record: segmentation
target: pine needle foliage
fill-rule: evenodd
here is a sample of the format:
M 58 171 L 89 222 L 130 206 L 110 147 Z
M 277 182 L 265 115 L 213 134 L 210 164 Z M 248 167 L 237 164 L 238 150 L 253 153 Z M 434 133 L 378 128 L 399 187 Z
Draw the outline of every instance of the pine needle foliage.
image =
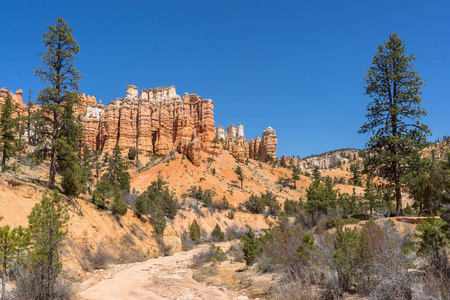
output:
M 426 136 L 430 134 L 428 127 L 420 122 L 421 117 L 426 115 L 426 111 L 422 107 L 421 88 L 424 84 L 417 71 L 413 69 L 415 57 L 407 54 L 405 43 L 394 33 L 378 47 L 376 55 L 372 57 L 372 64 L 366 72 L 364 78 L 366 85 L 364 93 L 373 99 L 366 107 L 367 111 L 366 116 L 367 122 L 361 126 L 359 133 L 372 135 L 366 145 L 370 151 L 368 158 L 369 166 L 380 174 L 394 187 L 396 203 L 396 214 L 401 215 L 402 211 L 401 190 L 405 183 L 405 175 L 410 171 L 409 162 L 417 153 L 420 146 L 425 142 Z

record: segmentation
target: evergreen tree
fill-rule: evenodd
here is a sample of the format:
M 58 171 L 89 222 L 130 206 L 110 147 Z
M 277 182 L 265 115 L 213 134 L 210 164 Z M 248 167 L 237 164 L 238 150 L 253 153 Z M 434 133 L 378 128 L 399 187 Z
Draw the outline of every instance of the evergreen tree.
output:
M 373 181 L 373 175 L 369 173 L 368 172 L 366 179 L 366 185 L 364 191 L 364 198 L 369 202 L 369 206 L 370 214 L 372 215 L 375 202 L 376 202 L 376 196 L 375 185 Z
M 18 139 L 16 137 L 17 134 L 16 129 L 18 124 L 17 119 L 13 117 L 14 112 L 16 108 L 9 93 L 5 98 L 5 102 L 1 108 L 0 125 L 0 147 L 2 155 L 1 168 L 2 172 L 5 172 L 7 160 L 15 154 L 17 150 L 16 144 Z
M 217 223 L 211 234 L 212 237 L 214 241 L 221 242 L 223 242 L 225 238 L 225 236 L 224 231 L 223 233 L 220 227 Z
M 361 184 L 361 172 L 359 163 L 355 163 L 350 166 L 350 172 L 352 173 L 351 182 L 356 186 L 360 186 Z
M 296 189 L 296 181 L 299 180 L 300 180 L 300 178 L 299 173 L 300 173 L 297 167 L 294 167 L 293 170 L 292 175 L 292 179 L 294 183 L 294 189 Z
M 322 183 L 318 180 L 313 181 L 309 187 L 306 191 L 307 195 L 307 201 L 305 207 L 307 212 L 311 214 L 320 213 L 325 214 L 333 210 L 336 206 L 337 195 L 337 191 L 333 190 L 332 179 L 328 176 L 327 176 L 324 183 Z
M 58 135 L 56 144 L 57 154 L 57 171 L 62 174 L 63 178 L 61 183 L 64 193 L 70 197 L 76 197 L 81 193 L 85 191 L 87 183 L 90 181 L 90 166 L 85 164 L 80 157 L 84 137 L 83 128 L 80 120 L 77 120 L 74 115 L 74 107 L 78 102 L 78 98 L 75 93 L 70 95 L 70 97 L 77 97 L 64 103 L 61 113 L 61 126 Z M 83 151 L 83 158 L 85 158 L 86 153 Z
M 426 137 L 429 133 L 428 127 L 420 122 L 420 118 L 427 113 L 421 106 L 422 101 L 420 89 L 423 85 L 421 78 L 413 67 L 414 55 L 406 55 L 405 43 L 394 33 L 389 36 L 389 40 L 379 45 L 376 55 L 372 59 L 372 66 L 365 72 L 365 94 L 370 96 L 374 100 L 367 105 L 367 121 L 358 132 L 364 134 L 368 133 L 372 135 L 367 144 L 371 154 L 368 158 L 369 165 L 383 176 L 385 180 L 394 185 L 396 205 L 396 213 L 401 216 L 402 210 L 401 192 L 405 176 L 409 171 L 409 159 L 418 152 L 418 146 L 424 142 Z
M 118 187 L 116 187 L 114 191 L 114 197 L 112 207 L 111 209 L 113 214 L 122 216 L 126 214 L 127 212 L 127 205 L 122 196 L 120 191 Z
M 114 187 L 118 187 L 122 190 L 129 192 L 130 190 L 130 175 L 127 171 L 126 165 L 121 155 L 120 147 L 116 144 L 114 148 L 112 156 L 109 159 L 109 163 L 108 172 L 103 175 L 102 179 L 107 181 Z
M 2 272 L 2 299 L 6 299 L 6 293 L 5 289 L 6 279 L 6 274 L 11 262 L 20 258 L 20 257 L 27 247 L 29 243 L 30 239 L 29 231 L 21 227 L 21 226 L 11 229 L 9 225 L 4 225 L 6 226 L 0 227 L 0 260 Z
M 200 243 L 201 236 L 200 227 L 195 218 L 194 220 L 190 226 L 189 227 L 189 238 L 191 238 L 196 244 Z
M 315 166 L 313 170 L 312 175 L 314 180 L 321 180 L 321 174 L 319 170 L 319 167 L 317 166 Z
M 80 51 L 76 41 L 72 35 L 72 28 L 68 28 L 68 22 L 61 17 L 55 20 L 55 26 L 47 25 L 48 32 L 43 34 L 43 43 L 46 48 L 46 52 L 41 55 L 43 66 L 38 66 L 34 73 L 43 81 L 50 84 L 41 90 L 38 97 L 38 102 L 41 106 L 41 116 L 45 116 L 46 125 L 45 128 L 50 128 L 47 133 L 50 140 L 50 158 L 49 187 L 54 188 L 57 169 L 57 165 L 56 161 L 58 152 L 57 145 L 62 119 L 63 104 L 73 101 L 78 97 L 73 93 L 78 91 L 78 80 L 83 77 L 74 66 L 75 59 L 75 55 Z
M 65 227 L 69 219 L 68 212 L 66 206 L 62 203 L 62 199 L 56 190 L 53 190 L 49 197 L 44 195 L 40 203 L 36 204 L 28 217 L 31 235 L 32 245 L 31 260 L 35 273 L 39 271 L 43 296 L 38 299 L 56 299 L 55 295 L 58 291 L 55 290 L 56 280 L 62 269 L 62 265 L 60 256 L 60 252 L 67 233 Z
M 243 245 L 244 259 L 247 265 L 252 265 L 261 251 L 262 249 L 261 243 L 259 239 L 255 237 L 253 230 L 252 230 L 250 226 L 248 232 L 244 235 L 242 236 L 241 241 Z
M 238 165 L 234 171 L 237 176 L 238 174 L 238 179 L 241 183 L 241 189 L 243 189 L 243 182 L 244 178 L 242 170 L 240 166 L 239 167 Z

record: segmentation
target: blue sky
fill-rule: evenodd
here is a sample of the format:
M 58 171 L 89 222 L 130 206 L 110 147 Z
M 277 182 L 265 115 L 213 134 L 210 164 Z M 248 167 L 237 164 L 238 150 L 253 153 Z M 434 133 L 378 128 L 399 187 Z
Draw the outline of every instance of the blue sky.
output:
M 140 89 L 174 85 L 181 96 L 185 92 L 194 93 L 214 101 L 216 126 L 243 123 L 247 138 L 254 138 L 270 125 L 276 130 L 279 144 L 277 154 L 305 156 L 345 147 L 363 148 L 368 137 L 356 133 L 365 120 L 365 106 L 371 99 L 364 95 L 364 70 L 368 68 L 378 45 L 394 31 L 406 42 L 407 50 L 416 56 L 415 67 L 427 84 L 423 89 L 423 105 L 429 115 L 422 120 L 432 129 L 433 135 L 430 140 L 450 134 L 450 122 L 448 118 L 450 110 L 450 6 L 449 1 L 213 1 L 92 1 L 3 1 L 0 25 L 1 47 L 0 85 L 14 91 L 20 88 L 24 90 L 24 98 L 28 98 L 28 89 L 32 89 L 34 98 L 43 85 L 32 72 L 40 62 L 39 52 L 43 52 L 42 36 L 47 24 L 54 24 L 54 19 L 62 15 L 74 29 L 73 34 L 80 47 L 76 66 L 85 77 L 80 81 L 80 89 L 105 103 L 125 95 L 125 87 L 132 83 Z

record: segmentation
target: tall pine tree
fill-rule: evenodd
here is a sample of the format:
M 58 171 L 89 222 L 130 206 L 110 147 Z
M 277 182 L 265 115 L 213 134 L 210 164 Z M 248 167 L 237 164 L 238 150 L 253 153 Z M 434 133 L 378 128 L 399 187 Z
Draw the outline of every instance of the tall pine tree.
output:
M 75 56 L 79 51 L 79 47 L 72 35 L 72 28 L 68 28 L 68 22 L 61 17 L 55 20 L 55 26 L 47 25 L 48 31 L 43 34 L 43 43 L 46 48 L 46 52 L 41 55 L 43 66 L 38 66 L 34 73 L 42 80 L 50 85 L 39 91 L 38 102 L 41 106 L 42 116 L 46 118 L 49 130 L 48 135 L 50 142 L 50 157 L 49 188 L 55 187 L 55 178 L 57 170 L 56 162 L 58 149 L 57 142 L 61 126 L 63 107 L 64 103 L 75 99 L 72 93 L 78 91 L 78 80 L 83 77 L 74 66 Z
M 31 261 L 33 266 L 33 271 L 38 273 L 41 287 L 38 299 L 57 299 L 58 292 L 55 288 L 57 283 L 57 279 L 62 270 L 62 266 L 60 252 L 65 238 L 67 234 L 65 227 L 69 219 L 68 212 L 66 206 L 62 203 L 62 199 L 56 190 L 52 190 L 51 197 L 44 195 L 41 202 L 36 204 L 28 217 L 30 226 L 32 245 Z
M 11 95 L 7 94 L 3 105 L 1 109 L 0 124 L 0 147 L 2 155 L 1 168 L 2 172 L 5 172 L 7 160 L 15 154 L 17 150 L 17 144 L 18 138 L 16 138 L 17 132 L 16 132 L 18 121 L 13 116 L 16 106 L 12 101 Z
M 369 167 L 376 170 L 395 189 L 396 211 L 398 215 L 402 215 L 402 197 L 401 192 L 405 182 L 405 175 L 409 170 L 409 161 L 417 152 L 419 147 L 425 140 L 426 136 L 429 132 L 428 127 L 420 122 L 421 117 L 427 114 L 421 106 L 422 102 L 420 89 L 424 84 L 417 71 L 413 69 L 415 57 L 407 54 L 405 44 L 395 33 L 390 35 L 388 40 L 378 46 L 377 53 L 372 59 L 372 66 L 365 72 L 365 94 L 370 96 L 373 100 L 367 106 L 367 121 L 358 132 L 371 135 L 367 145 L 370 151 L 368 158 Z

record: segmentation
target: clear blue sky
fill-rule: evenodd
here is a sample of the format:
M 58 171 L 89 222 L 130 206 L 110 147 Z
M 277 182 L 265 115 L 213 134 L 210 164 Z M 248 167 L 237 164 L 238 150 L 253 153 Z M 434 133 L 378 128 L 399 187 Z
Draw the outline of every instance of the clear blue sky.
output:
M 194 93 L 214 100 L 216 125 L 244 124 L 246 137 L 254 138 L 270 125 L 276 130 L 279 142 L 277 154 L 305 156 L 343 147 L 364 147 L 367 137 L 356 133 L 365 120 L 365 106 L 371 99 L 363 94 L 364 87 L 363 76 L 379 44 L 395 31 L 406 43 L 407 49 L 417 57 L 416 68 L 427 84 L 423 89 L 423 105 L 428 112 L 423 121 L 431 128 L 433 135 L 430 140 L 450 134 L 450 1 L 244 1 L 90 1 L 3 1 L 0 25 L 1 48 L 0 85 L 15 91 L 22 87 L 26 100 L 31 87 L 34 97 L 43 85 L 33 73 L 40 60 L 38 53 L 43 51 L 42 36 L 47 24 L 54 24 L 54 19 L 62 15 L 74 29 L 73 34 L 80 47 L 76 66 L 85 77 L 79 82 L 82 91 L 106 102 L 125 95 L 125 87 L 132 83 L 140 89 L 175 85 L 180 96 L 185 92 Z

